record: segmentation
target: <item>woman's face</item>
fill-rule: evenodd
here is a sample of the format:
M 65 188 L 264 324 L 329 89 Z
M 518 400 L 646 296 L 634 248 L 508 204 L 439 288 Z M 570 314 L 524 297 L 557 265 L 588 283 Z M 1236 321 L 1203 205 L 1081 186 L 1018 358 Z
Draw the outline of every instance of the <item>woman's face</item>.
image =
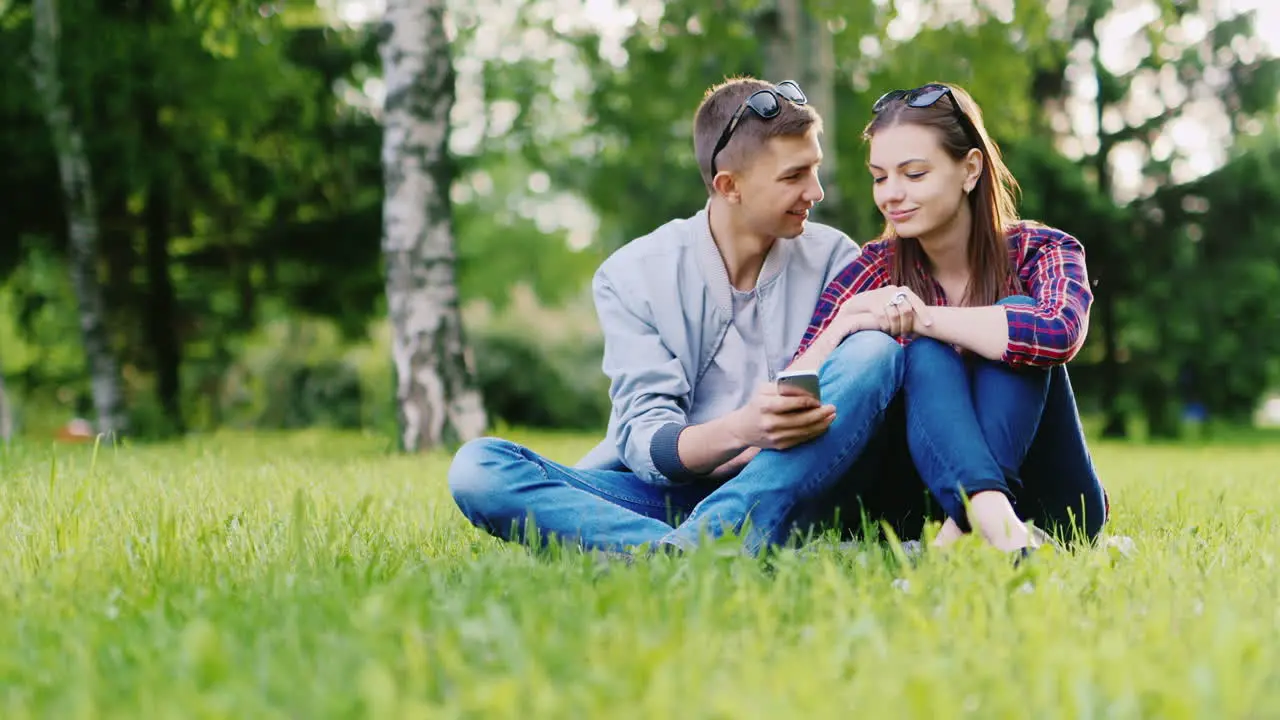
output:
M 899 237 L 920 238 L 947 226 L 956 220 L 965 202 L 967 190 L 975 186 L 981 166 L 973 160 L 974 150 L 966 160 L 956 161 L 943 148 L 937 130 L 916 124 L 899 124 L 877 131 L 870 140 L 869 168 L 874 180 L 873 194 L 876 205 Z

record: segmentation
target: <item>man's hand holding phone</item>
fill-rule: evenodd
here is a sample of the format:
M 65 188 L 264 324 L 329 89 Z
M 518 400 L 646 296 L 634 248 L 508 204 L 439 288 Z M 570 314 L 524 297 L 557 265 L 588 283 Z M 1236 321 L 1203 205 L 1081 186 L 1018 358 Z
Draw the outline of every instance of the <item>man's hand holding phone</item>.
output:
M 816 392 L 816 372 L 787 374 L 795 377 L 780 377 L 778 383 L 762 383 L 750 402 L 735 412 L 730 426 L 737 439 L 745 445 L 768 449 L 786 449 L 808 441 L 824 433 L 835 419 L 835 406 L 821 404 Z

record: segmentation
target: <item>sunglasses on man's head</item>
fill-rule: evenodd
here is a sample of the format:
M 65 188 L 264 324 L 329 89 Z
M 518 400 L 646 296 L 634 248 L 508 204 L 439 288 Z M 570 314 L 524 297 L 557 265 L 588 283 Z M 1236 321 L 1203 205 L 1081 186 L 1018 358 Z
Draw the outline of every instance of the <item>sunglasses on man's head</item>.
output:
M 807 98 L 796 81 L 786 80 L 770 88 L 762 89 L 752 94 L 741 103 L 722 132 L 711 156 L 711 167 L 712 175 L 717 174 L 715 157 L 727 144 L 747 109 L 751 110 L 763 120 L 769 120 L 777 116 L 781 110 L 780 100 L 784 99 L 796 105 L 807 105 Z
M 948 98 L 954 115 L 961 124 L 969 138 L 975 147 L 982 147 L 976 126 L 964 111 L 950 87 L 938 84 L 928 84 L 911 90 L 893 90 L 885 93 L 874 104 L 872 110 L 873 114 L 879 114 L 892 102 L 900 100 L 909 107 L 924 108 L 933 106 L 944 97 Z

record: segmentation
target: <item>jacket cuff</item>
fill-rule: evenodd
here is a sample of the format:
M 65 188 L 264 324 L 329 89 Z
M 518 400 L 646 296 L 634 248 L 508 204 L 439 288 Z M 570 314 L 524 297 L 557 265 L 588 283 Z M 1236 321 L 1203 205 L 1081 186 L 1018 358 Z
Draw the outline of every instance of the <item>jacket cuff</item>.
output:
M 678 423 L 667 423 L 659 428 L 652 437 L 650 448 L 650 457 L 656 469 L 670 481 L 682 483 L 698 480 L 701 476 L 692 472 L 684 465 L 679 456 L 678 447 L 678 442 L 681 432 L 689 425 Z

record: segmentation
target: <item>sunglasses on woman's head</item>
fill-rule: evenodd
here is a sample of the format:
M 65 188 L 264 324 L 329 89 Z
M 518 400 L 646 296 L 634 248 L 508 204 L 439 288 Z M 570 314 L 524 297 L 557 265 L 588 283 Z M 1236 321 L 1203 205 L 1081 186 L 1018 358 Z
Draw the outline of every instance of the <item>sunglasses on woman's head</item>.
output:
M 713 177 L 717 172 L 715 159 L 718 154 L 728 143 L 746 110 L 750 109 L 763 120 L 769 120 L 777 116 L 781 110 L 780 99 L 784 99 L 796 105 L 807 105 L 807 98 L 796 81 L 786 80 L 770 88 L 758 90 L 741 103 L 722 132 L 711 156 L 711 169 Z
M 949 99 L 953 113 L 964 129 L 969 139 L 975 147 L 981 147 L 980 138 L 974 123 L 964 111 L 950 87 L 938 84 L 929 84 L 910 90 L 892 90 L 882 95 L 874 104 L 872 110 L 873 114 L 879 114 L 892 102 L 900 100 L 909 107 L 918 108 L 931 107 L 944 97 Z

